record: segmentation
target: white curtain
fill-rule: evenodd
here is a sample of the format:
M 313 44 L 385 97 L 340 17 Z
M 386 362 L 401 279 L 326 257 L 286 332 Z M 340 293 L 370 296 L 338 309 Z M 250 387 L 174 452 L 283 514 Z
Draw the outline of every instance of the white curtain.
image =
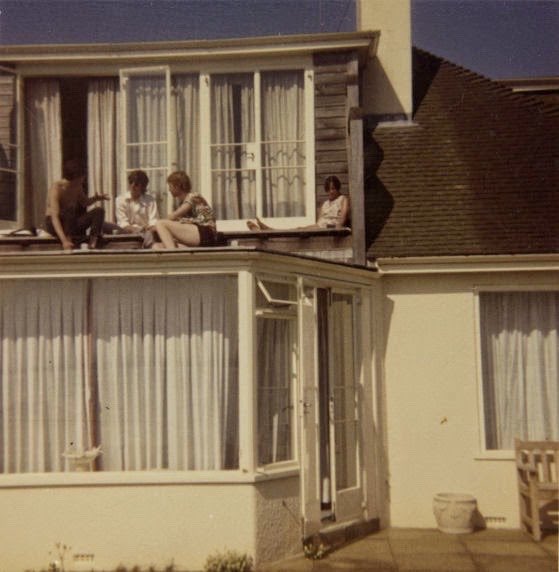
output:
M 210 199 L 209 189 L 201 189 L 199 172 L 200 156 L 200 145 L 199 136 L 200 132 L 199 103 L 199 83 L 197 75 L 175 75 L 173 79 L 173 92 L 175 104 L 175 122 L 177 133 L 177 169 L 186 171 L 190 176 L 193 189 Z
M 45 216 L 46 200 L 49 187 L 56 181 L 61 179 L 62 169 L 61 103 L 59 81 L 41 79 L 39 80 L 27 80 L 26 85 L 26 108 L 27 136 L 30 154 L 32 199 L 33 208 L 31 224 L 42 227 Z
M 0 447 L 0 473 L 13 473 L 62 471 L 65 467 L 64 452 L 73 449 L 86 449 L 93 446 L 89 435 L 88 403 L 89 399 L 88 384 L 89 373 L 87 351 L 88 346 L 86 300 L 87 282 L 80 280 L 28 280 L 24 281 L 4 281 L 0 290 Z
M 232 277 L 183 277 L 179 278 L 141 278 L 131 284 L 129 279 L 96 280 L 93 289 L 93 307 L 95 311 L 96 366 L 99 397 L 99 433 L 104 452 L 101 463 L 105 470 L 173 469 L 178 470 L 232 469 L 238 467 L 238 407 L 236 279 Z
M 168 196 L 166 182 L 168 171 L 167 95 L 165 79 L 164 75 L 159 76 L 140 75 L 129 77 L 126 84 L 127 124 L 126 142 L 127 164 L 127 170 L 140 169 L 145 170 L 150 180 L 149 187 L 149 192 L 157 200 L 159 213 L 163 216 L 167 211 Z
M 263 176 L 263 217 L 288 217 L 305 215 L 304 185 L 305 165 L 305 149 L 304 138 L 305 134 L 304 87 L 302 72 L 287 71 L 262 73 L 262 134 L 263 144 L 262 148 Z
M 211 131 L 212 203 L 218 219 L 226 220 L 250 218 L 256 216 L 256 201 L 254 161 L 255 147 L 253 74 L 245 74 L 224 75 L 219 74 L 211 77 Z
M 257 322 L 257 371 L 258 403 L 258 461 L 260 465 L 292 459 L 293 455 L 291 443 L 292 429 L 292 416 L 293 412 L 291 394 L 293 374 L 293 339 L 292 334 L 293 322 L 288 319 L 259 318 Z
M 486 443 L 487 449 L 514 449 L 514 437 L 530 440 L 559 439 L 559 292 L 543 292 L 484 292 L 480 294 L 480 304 Z
M 118 80 L 109 78 L 92 80 L 88 82 L 87 105 L 87 133 L 88 155 L 88 189 L 89 195 L 106 193 L 110 196 L 112 200 L 103 203 L 106 213 L 106 221 L 115 222 L 114 201 L 118 193 L 120 172 L 119 157 L 119 89 Z

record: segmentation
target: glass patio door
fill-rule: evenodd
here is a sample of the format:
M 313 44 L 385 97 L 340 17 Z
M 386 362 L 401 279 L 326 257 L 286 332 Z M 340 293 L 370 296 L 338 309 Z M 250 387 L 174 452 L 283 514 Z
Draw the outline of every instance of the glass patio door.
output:
M 330 458 L 335 521 L 345 521 L 361 516 L 363 495 L 360 474 L 359 449 L 358 380 L 356 368 L 356 353 L 354 295 L 333 292 L 330 297 L 329 312 L 329 409 L 331 452 Z
M 363 496 L 360 462 L 359 405 L 359 377 L 356 365 L 361 357 L 358 353 L 355 294 L 324 288 L 305 287 L 301 309 L 301 388 L 302 433 L 303 513 L 306 533 L 312 533 L 330 524 L 361 518 L 363 514 Z

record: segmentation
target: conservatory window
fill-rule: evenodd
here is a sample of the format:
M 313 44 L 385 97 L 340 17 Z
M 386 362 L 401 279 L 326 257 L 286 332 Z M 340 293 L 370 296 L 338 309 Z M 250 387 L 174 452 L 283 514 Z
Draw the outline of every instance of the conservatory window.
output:
M 558 402 L 559 396 L 559 292 L 543 291 L 526 292 L 481 292 L 479 296 L 484 420 L 486 449 L 513 450 L 515 437 L 528 440 L 557 440 L 559 436 Z
M 103 454 L 98 461 L 98 469 L 116 471 L 165 469 L 176 470 L 222 470 L 238 468 L 238 393 L 237 290 L 235 277 L 214 276 L 210 277 L 157 277 L 136 279 L 132 289 L 128 278 L 80 280 L 14 281 L 4 283 L 0 294 L 1 341 L 0 346 L 0 473 L 53 472 L 69 469 L 63 453 L 102 446 Z
M 293 397 L 296 362 L 295 330 L 296 324 L 296 288 L 294 284 L 266 281 L 258 279 L 257 286 L 256 363 L 258 423 L 257 431 L 258 439 L 258 465 L 265 465 L 295 459 L 294 436 L 294 410 Z

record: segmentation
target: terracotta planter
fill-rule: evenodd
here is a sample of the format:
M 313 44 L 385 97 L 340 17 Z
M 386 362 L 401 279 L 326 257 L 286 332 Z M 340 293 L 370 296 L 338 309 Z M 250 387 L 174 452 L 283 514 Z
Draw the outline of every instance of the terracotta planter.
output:
M 433 510 L 439 530 L 446 533 L 457 534 L 471 533 L 474 528 L 473 521 L 473 517 L 477 507 L 477 500 L 472 496 L 467 494 L 451 493 L 439 493 L 434 495 L 433 504 Z

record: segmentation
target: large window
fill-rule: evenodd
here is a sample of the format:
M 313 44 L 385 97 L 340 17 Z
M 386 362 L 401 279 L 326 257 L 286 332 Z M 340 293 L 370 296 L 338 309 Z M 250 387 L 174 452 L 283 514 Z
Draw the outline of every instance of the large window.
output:
M 101 445 L 103 453 L 98 462 L 98 469 L 115 471 L 162 469 L 187 470 L 218 470 L 238 468 L 238 393 L 237 290 L 235 277 L 199 277 L 135 278 L 96 279 L 5 281 L 0 292 L 0 473 L 11 473 L 63 471 L 69 468 L 65 454 Z
M 43 223 L 46 191 L 53 180 L 60 177 L 61 163 L 73 153 L 86 154 L 78 159 L 88 166 L 88 189 L 90 194 L 107 193 L 113 197 L 127 190 L 127 173 L 135 169 L 144 169 L 150 178 L 149 192 L 155 196 L 162 215 L 174 208 L 165 180 L 170 171 L 185 170 L 191 177 L 194 190 L 204 195 L 214 208 L 220 229 L 245 228 L 245 219 L 257 216 L 291 227 L 314 221 L 313 104 L 312 72 L 302 70 L 262 70 L 239 73 L 176 73 L 168 66 L 157 67 L 121 69 L 119 77 L 79 78 L 83 91 L 64 90 L 67 78 L 29 78 L 25 83 L 29 163 L 33 211 L 26 217 L 38 227 Z M 0 163 L 0 175 L 7 180 L 0 190 L 0 211 L 13 218 L 15 214 L 15 145 L 12 131 L 2 131 L 1 126 L 15 119 L 13 98 L 3 97 L 0 89 L 0 152 L 3 148 L 8 160 Z M 64 128 L 71 114 L 66 111 L 75 107 L 86 109 L 82 122 Z M 83 150 L 64 140 L 70 130 L 72 137 L 87 142 Z M 15 89 L 15 79 L 5 74 L 1 89 Z M 104 205 L 112 217 L 112 204 Z
M 526 292 L 481 292 L 479 296 L 485 439 L 486 449 L 514 449 L 514 437 L 532 440 L 559 439 L 559 292 L 541 291 Z

